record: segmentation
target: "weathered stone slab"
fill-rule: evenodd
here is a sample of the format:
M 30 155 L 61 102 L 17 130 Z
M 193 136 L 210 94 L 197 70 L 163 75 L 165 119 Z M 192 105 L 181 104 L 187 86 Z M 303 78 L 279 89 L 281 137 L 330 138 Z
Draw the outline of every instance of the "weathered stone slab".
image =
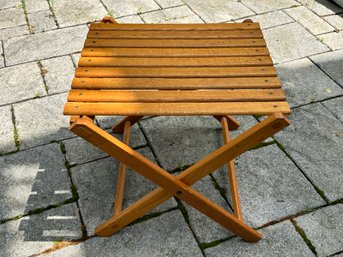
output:
M 24 35 L 29 34 L 28 26 L 26 24 L 24 25 L 11 28 L 7 28 L 3 29 L 0 30 L 0 40 L 4 40 L 8 39 L 12 37 L 15 37 Z
M 66 149 L 66 157 L 70 164 L 79 164 L 97 159 L 108 156 L 108 155 L 83 139 L 78 137 L 73 139 L 65 140 L 64 142 Z M 146 140 L 145 140 L 144 136 L 138 126 L 134 126 L 131 130 L 130 141 L 130 147 L 134 148 L 143 146 L 147 144 Z M 122 134 L 111 134 L 120 140 L 122 140 Z
M 60 94 L 58 95 L 36 99 L 17 104 L 14 105 L 14 112 L 16 119 L 16 126 L 18 130 L 20 144 L 20 148 L 22 149 L 38 145 L 45 144 L 54 140 L 61 140 L 72 136 L 72 134 L 69 130 L 69 118 L 62 114 L 64 105 L 66 101 L 67 95 L 65 94 Z
M 316 207 L 325 204 L 324 200 L 318 195 L 310 183 L 293 163 L 275 144 L 249 151 L 235 159 L 235 164 L 244 220 L 250 225 L 254 227 L 259 227 L 268 223 L 310 208 Z M 224 188 L 229 188 L 226 168 L 214 173 L 214 175 L 220 185 Z M 230 199 L 230 192 L 228 189 L 228 199 Z
M 297 60 L 289 62 L 282 64 L 276 65 L 277 71 L 282 83 L 283 88 L 286 92 L 287 101 L 290 103 L 291 107 L 297 106 L 339 95 L 343 94 L 343 89 L 332 80 L 321 70 L 314 64 L 306 58 L 305 59 Z
M 265 237 L 257 243 L 248 243 L 243 241 L 238 238 L 231 239 L 212 248 L 205 249 L 206 256 L 213 257 L 226 256 L 228 252 L 230 252 L 230 256 L 235 257 L 245 256 L 246 257 L 255 257 L 276 256 L 280 257 L 293 256 L 314 256 L 301 237 L 296 231 L 293 225 L 288 220 L 287 221 L 261 229 L 260 231 Z
M 226 238 L 233 235 L 230 231 L 206 216 L 186 203 L 184 203 L 189 216 L 190 225 L 200 243 L 209 242 L 221 239 Z M 218 205 L 222 207 L 232 214 L 232 212 L 228 203 L 220 193 L 214 186 L 209 175 L 205 177 L 194 185 L 193 188 Z
M 27 14 L 29 22 L 32 32 L 37 33 L 51 30 L 57 28 L 54 18 L 49 9 L 45 11 L 43 11 L 32 13 Z
M 99 0 L 85 0 L 81 1 L 75 0 L 58 0 L 60 1 L 55 1 L 53 6 L 54 12 L 60 27 L 63 27 L 90 22 L 101 19 L 107 14 L 106 10 Z
M 68 241 L 82 238 L 80 218 L 79 220 L 76 203 L 72 203 L 54 209 L 48 210 L 36 215 L 28 216 L 12 221 L 0 225 L 0 235 L 2 240 L 0 242 L 0 256 L 8 257 L 13 256 L 30 256 L 34 254 L 39 253 L 47 249 L 55 246 L 58 241 Z
M 343 16 L 342 14 L 340 15 L 336 15 L 326 16 L 322 18 L 325 20 L 334 27 L 338 30 L 343 30 Z
M 43 59 L 50 57 L 65 55 L 79 51 L 83 48 L 84 42 L 88 29 L 86 25 L 82 25 L 69 28 L 55 30 L 47 32 L 12 38 L 4 41 L 5 55 L 7 64 L 12 65 L 25 62 Z
M 275 12 L 271 12 L 254 16 L 248 18 L 251 19 L 255 22 L 259 22 L 261 27 L 261 29 L 268 29 L 266 28 L 278 26 L 288 23 L 293 22 L 293 19 L 291 18 L 286 14 L 282 11 L 273 11 Z M 245 20 L 247 18 L 245 18 L 237 20 L 237 22 L 241 22 Z
M 46 256 L 52 257 L 73 256 L 78 257 L 95 256 L 110 257 L 114 256 L 147 257 L 151 257 L 164 256 L 168 257 L 181 256 L 203 256 L 193 236 L 180 212 L 178 210 L 166 213 L 160 216 L 141 223 L 136 224 L 123 229 L 109 238 L 99 237 L 92 238 L 84 242 L 77 245 L 65 248 L 51 253 Z
M 330 49 L 316 39 L 313 35 L 306 30 L 300 25 L 296 23 L 291 23 L 284 25 L 264 30 L 264 36 L 267 42 L 267 44 L 274 62 L 275 63 L 280 63 L 292 60 L 327 51 Z
M 338 31 L 340 32 L 333 32 L 326 34 L 324 34 L 319 36 L 319 39 L 327 45 L 332 49 L 335 50 L 343 48 L 343 31 Z
M 335 14 L 343 11 L 343 9 L 327 0 L 299 0 L 299 2 L 317 14 L 321 16 Z
M 299 4 L 296 1 L 292 0 L 275 1 L 273 0 L 261 0 L 257 2 L 258 1 L 250 0 L 242 0 L 243 5 L 244 4 L 250 8 L 257 13 L 261 13 L 273 11 L 280 9 L 281 9 L 294 6 Z
M 25 64 L 16 66 L 0 69 L 0 79 L 1 89 L 0 100 L 0 104 L 8 104 L 32 98 L 41 96 L 46 95 L 45 87 L 40 72 L 41 72 L 37 63 L 29 63 Z
M 156 3 L 155 1 L 151 0 L 142 1 L 138 0 L 125 0 L 118 2 L 119 1 L 106 0 L 101 1 L 103 2 L 111 14 L 115 17 L 128 16 L 126 15 L 138 14 L 146 12 L 154 11 L 155 10 L 159 10 L 160 8 Z
M 319 103 L 294 109 L 290 117 L 293 124 L 281 132 L 275 135 L 276 139 L 281 143 L 287 152 L 297 164 L 320 189 L 323 190 L 327 198 L 332 201 L 343 197 L 343 187 L 342 189 L 343 177 L 342 170 L 343 160 L 342 156 L 343 150 L 342 123 L 338 120 L 323 106 Z
M 318 55 L 310 57 L 311 60 L 313 61 L 323 70 L 332 78 L 343 87 L 343 72 L 342 74 L 343 66 L 343 61 L 342 63 L 343 55 L 343 50 L 339 50 L 337 51 L 336 51 L 325 53 Z
M 330 100 L 322 102 L 323 105 L 328 108 L 331 113 L 342 122 L 343 122 L 343 97 L 339 97 L 341 98 L 337 98 Z M 342 135 L 343 137 L 343 134 Z
M 22 9 L 20 8 L 12 8 L 10 9 L 0 10 L 0 18 L 1 16 L 0 23 L 0 29 L 14 27 L 26 24 L 24 13 Z
M 141 19 L 139 15 L 132 15 L 130 16 L 123 17 L 121 18 L 116 19 L 115 18 L 116 22 L 121 23 L 144 23 L 142 19 Z
M 115 196 L 115 192 L 118 173 L 119 162 L 110 157 L 93 162 L 77 166 L 72 168 L 72 175 L 74 183 L 77 187 L 80 198 L 79 202 L 84 221 L 89 235 L 94 234 L 94 228 L 112 216 Z M 146 179 L 134 171 L 128 170 L 126 175 L 125 194 L 124 192 L 123 208 L 127 207 L 154 189 L 156 186 Z M 161 205 L 152 211 L 154 212 L 166 210 L 177 206 L 174 198 Z M 137 151 L 154 162 L 154 158 L 151 152 L 148 148 L 144 148 Z
M 343 232 L 342 228 L 343 214 L 343 204 L 338 204 L 333 206 L 329 206 L 303 216 L 297 217 L 296 220 L 299 226 L 304 230 L 307 237 L 311 241 L 315 248 L 319 256 L 328 256 L 335 253 L 343 250 Z
M 203 23 L 203 21 L 186 6 L 179 6 L 181 7 L 170 8 L 163 10 L 142 14 L 141 17 L 146 23 Z
M 64 166 L 64 162 L 59 144 L 50 144 L 45 146 L 39 147 L 0 157 L 0 181 L 1 185 L 0 190 L 0 220 L 6 219 L 18 215 L 27 213 L 38 208 L 43 208 L 53 204 L 57 204 L 67 199 L 71 198 L 70 184 L 67 172 Z
M 41 61 L 44 76 L 48 90 L 48 93 L 51 94 L 57 93 L 66 92 L 70 89 L 72 80 L 74 76 L 75 70 L 72 60 L 70 56 L 62 56 L 64 57 L 59 57 L 45 60 Z
M 181 0 L 156 0 L 156 1 L 162 8 L 166 8 L 176 6 L 182 5 L 185 3 Z
M 330 32 L 334 30 L 334 28 L 327 23 L 322 19 L 307 8 L 303 6 L 298 6 L 300 7 L 297 7 L 286 10 L 286 13 L 306 28 L 311 32 L 316 35 L 318 34 Z
M 188 165 L 196 162 L 211 152 L 215 150 L 223 144 L 221 126 L 217 120 L 210 116 L 193 117 L 163 116 L 140 121 L 142 127 L 146 133 L 149 140 L 162 166 L 168 170 L 173 170 L 179 166 Z M 232 137 L 233 137 L 255 124 L 256 120 L 250 116 L 241 116 L 237 118 L 241 123 L 241 128 L 236 131 L 232 131 Z
M 27 13 L 31 13 L 43 11 L 47 11 L 49 10 L 49 6 L 48 1 L 44 0 L 25 0 L 25 5 L 26 11 Z M 49 1 L 55 3 L 55 1 Z M 57 0 L 56 2 L 58 2 Z
M 244 17 L 254 15 L 252 11 L 241 3 L 235 1 L 217 0 L 204 1 L 198 0 L 185 0 L 184 2 L 197 14 L 207 23 L 213 23 L 229 21 L 234 19 L 238 19 Z
M 1 119 L 0 128 L 0 154 L 6 153 L 9 152 L 16 150 L 16 148 L 14 140 L 14 127 L 12 121 L 11 107 L 9 106 L 2 106 L 4 107 L 0 107 L 0 115 Z

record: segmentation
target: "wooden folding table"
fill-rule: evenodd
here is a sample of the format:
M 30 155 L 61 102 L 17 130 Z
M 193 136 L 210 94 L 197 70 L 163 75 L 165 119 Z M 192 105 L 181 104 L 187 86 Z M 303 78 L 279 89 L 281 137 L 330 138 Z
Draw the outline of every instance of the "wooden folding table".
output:
M 261 239 L 261 234 L 243 222 L 234 165 L 232 160 L 290 124 L 285 115 L 291 112 L 275 70 L 259 25 L 248 20 L 242 23 L 220 24 L 117 24 L 113 19 L 106 17 L 102 22 L 91 24 L 64 111 L 65 115 L 71 115 L 70 130 L 120 161 L 114 211 L 113 217 L 97 227 L 95 234 L 108 237 L 173 196 L 187 203 L 248 242 L 255 242 Z M 129 147 L 130 128 L 143 117 L 150 115 L 209 115 L 221 122 L 225 144 L 176 176 L 171 174 Z M 217 205 L 191 187 L 196 182 L 227 163 L 234 213 L 230 214 L 223 208 Z M 129 167 L 153 182 L 160 186 L 124 210 L 122 206 L 126 167 Z M 229 130 L 237 129 L 240 124 L 231 115 L 269 115 L 266 119 L 231 140 Z M 118 115 L 126 117 L 112 128 L 116 133 L 124 133 L 123 143 L 96 125 L 93 121 L 96 115 Z

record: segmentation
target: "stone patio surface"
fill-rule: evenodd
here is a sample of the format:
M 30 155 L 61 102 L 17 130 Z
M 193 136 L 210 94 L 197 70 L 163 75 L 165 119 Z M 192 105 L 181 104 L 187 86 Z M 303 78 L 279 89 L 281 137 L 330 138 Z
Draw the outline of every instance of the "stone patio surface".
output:
M 201 256 L 206 257 L 237 256 L 343 256 L 343 9 L 327 0 L 93 0 L 0 0 L 0 253 L 0 257 L 55 256 L 91 257 L 114 256 Z M 118 162 L 68 131 L 69 119 L 61 114 L 87 31 L 87 24 L 99 20 L 108 13 L 121 23 L 211 23 L 240 22 L 247 18 L 260 22 L 271 54 L 292 109 L 290 117 L 292 125 L 235 160 L 245 222 L 263 233 L 264 239 L 254 244 L 246 243 L 186 204 L 173 198 L 134 223 L 109 238 L 94 236 L 94 228 L 111 216 L 117 176 Z M 217 148 L 223 143 L 219 123 L 211 117 L 147 117 L 134 126 L 132 132 L 132 147 L 165 169 L 175 174 Z M 194 185 L 196 189 L 232 213 L 226 170 L 224 166 Z M 125 208 L 153 189 L 154 185 L 133 171 L 128 170 L 124 204 Z M 237 116 L 242 125 L 232 136 L 236 136 L 265 117 Z M 121 117 L 97 117 L 97 124 L 107 130 Z

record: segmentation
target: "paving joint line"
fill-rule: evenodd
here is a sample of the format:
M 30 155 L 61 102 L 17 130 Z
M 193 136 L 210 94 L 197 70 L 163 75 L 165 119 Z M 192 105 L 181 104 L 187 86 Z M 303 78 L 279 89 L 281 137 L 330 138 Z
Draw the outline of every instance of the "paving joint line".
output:
M 303 228 L 298 225 L 296 220 L 292 219 L 290 219 L 290 220 L 294 227 L 296 231 L 302 238 L 308 247 L 312 252 L 315 256 L 319 256 L 318 255 L 316 251 L 315 247 L 308 237 L 307 236 Z
M 49 95 L 49 91 L 47 83 L 45 76 L 46 73 L 48 72 L 46 68 L 45 68 L 41 62 L 42 61 L 37 61 L 38 66 L 39 66 L 41 78 L 42 78 L 45 89 L 47 95 Z M 37 97 L 40 98 L 40 96 Z
M 16 152 L 20 150 L 20 141 L 19 136 L 18 129 L 16 125 L 16 119 L 14 111 L 13 105 L 11 105 L 11 113 L 13 128 L 13 139 L 17 150 Z
M 185 2 L 182 0 L 181 0 L 184 4 L 184 5 L 188 7 L 194 15 L 195 15 L 206 24 L 207 22 L 197 13 Z
M 343 121 L 340 120 L 339 116 L 338 116 L 333 112 L 324 104 L 322 103 L 324 102 L 320 102 L 320 104 L 332 114 L 339 122 L 343 123 Z
M 47 0 L 47 1 L 49 8 L 50 11 L 54 19 L 55 24 L 57 27 L 57 29 L 61 29 L 60 28 L 57 18 L 55 14 L 53 5 L 51 1 L 52 0 Z M 41 33 L 45 32 L 43 31 L 44 32 L 39 32 Z
M 23 10 L 25 18 L 26 23 L 30 34 L 34 34 L 34 31 L 33 33 L 30 23 L 29 25 L 29 21 L 26 8 L 26 4 L 25 0 L 21 0 L 21 6 Z
M 2 55 L 3 59 L 4 67 L 6 67 L 6 61 L 4 47 L 4 40 L 1 40 Z

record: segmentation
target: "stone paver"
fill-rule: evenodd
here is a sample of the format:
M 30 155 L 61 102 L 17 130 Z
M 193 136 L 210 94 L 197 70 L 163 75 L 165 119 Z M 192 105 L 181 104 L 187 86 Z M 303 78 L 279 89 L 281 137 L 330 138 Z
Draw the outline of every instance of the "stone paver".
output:
M 96 237 L 74 246 L 68 247 L 58 251 L 53 252 L 47 256 L 52 257 L 73 256 L 77 257 L 96 256 L 108 257 L 117 256 L 132 256 L 151 257 L 164 256 L 168 257 L 181 256 L 188 256 L 201 257 L 203 256 L 191 232 L 187 226 L 180 212 L 176 210 L 162 215 L 144 222 L 127 227 L 111 237 L 105 238 Z
M 343 15 L 333 15 L 324 17 L 322 18 L 325 20 L 334 27 L 338 30 L 343 30 Z
M 28 16 L 29 23 L 33 32 L 36 33 L 52 30 L 57 28 L 54 18 L 49 9 L 45 11 L 42 11 L 33 13 L 29 13 Z
M 0 10 L 0 29 L 14 27 L 26 24 L 24 13 L 22 9 L 20 8 L 12 8 L 10 9 Z
M 81 53 L 75 53 L 77 54 L 72 54 L 72 59 L 75 67 L 79 66 L 78 65 L 78 62 L 81 57 Z
M 252 15 L 255 14 L 251 10 L 242 4 L 236 1 L 216 0 L 203 1 L 201 0 L 184 0 L 185 3 L 190 6 L 191 9 L 202 18 L 205 22 L 210 23 L 224 22 Z
M 332 114 L 336 117 L 342 122 L 343 122 L 343 97 L 339 97 L 341 98 L 336 98 L 331 100 L 325 101 L 324 100 L 323 105 L 327 107 Z
M 321 40 L 332 49 L 334 50 L 343 48 L 343 31 L 339 31 L 341 32 L 333 32 L 326 34 L 321 35 L 319 36 L 320 40 Z
M 70 184 L 60 147 L 57 143 L 48 145 L 16 153 L 0 157 L 0 175 L 1 179 L 0 196 L 0 220 L 11 218 L 17 215 L 24 214 L 36 209 L 47 207 L 52 204 L 57 204 L 72 197 L 70 190 Z
M 300 25 L 296 23 L 291 23 L 284 25 L 280 26 L 271 28 L 264 31 L 264 36 L 267 42 L 267 44 L 274 62 L 279 63 L 296 59 L 323 52 L 330 50 Z
M 207 249 L 205 251 L 206 256 L 211 257 L 227 256 L 229 252 L 231 257 L 242 256 L 249 257 L 282 256 L 286 257 L 295 256 L 314 256 L 301 237 L 296 231 L 293 225 L 288 221 L 287 221 L 259 230 L 265 237 L 257 243 L 248 243 L 236 238 L 224 242 L 215 247 Z
M 78 24 L 82 24 L 84 23 L 102 19 L 107 13 L 106 9 L 104 7 L 99 0 L 85 0 L 81 1 L 75 0 L 59 0 L 54 2 L 53 7 L 55 15 L 60 26 L 60 27 L 64 27 Z
M 128 0 L 118 1 L 106 0 L 102 0 L 102 1 L 105 5 L 109 11 L 114 17 L 118 17 L 141 13 L 148 12 L 156 10 L 159 10 L 160 8 L 157 3 L 153 0 L 147 0 L 143 1 L 137 0 Z
M 320 257 L 328 256 L 335 253 L 343 250 L 343 232 L 342 228 L 343 212 L 343 204 L 338 204 L 333 206 L 329 206 L 308 214 L 300 217 L 296 218 L 298 225 L 304 230 L 306 235 L 315 247 L 316 251 Z
M 279 1 L 271 0 L 261 0 L 257 2 L 258 1 L 250 0 L 242 0 L 241 2 L 243 3 L 257 13 L 261 13 L 268 12 L 276 10 L 294 6 L 299 4 L 296 1 L 292 0 L 281 0 L 283 1 L 277 0 Z
M 65 140 L 64 142 L 66 150 L 66 157 L 70 164 L 79 164 L 101 158 L 108 155 L 83 139 L 78 137 L 73 139 Z M 143 146 L 147 144 L 147 143 L 140 129 L 136 126 L 131 128 L 130 143 L 130 147 L 134 148 Z M 112 134 L 118 139 L 122 140 L 122 134 Z
M 342 63 L 343 57 L 343 50 L 339 50 L 337 51 L 336 51 L 325 53 L 318 55 L 310 57 L 314 62 L 332 78 L 343 87 L 343 73 L 341 72 L 343 69 L 343 61 Z
M 306 28 L 312 33 L 316 35 L 316 34 L 320 34 L 330 32 L 334 30 L 334 28 L 327 23 L 322 19 L 307 8 L 303 6 L 298 6 L 300 7 L 297 7 L 286 10 L 286 13 Z
M 40 72 L 41 72 L 37 63 L 29 63 L 27 64 L 19 65 L 17 66 L 0 69 L 0 82 L 1 86 L 0 103 L 1 105 L 8 104 L 32 98 L 46 95 L 46 92 L 42 77 L 41 78 Z
M 189 205 L 184 203 L 189 216 L 189 221 L 192 228 L 198 240 L 203 243 L 210 242 L 221 239 L 226 238 L 233 235 L 232 233 L 220 225 Z M 207 176 L 193 186 L 192 187 L 199 192 L 214 202 L 228 211 L 232 213 L 232 212 L 228 204 L 218 191 L 214 186 L 209 176 Z
M 28 216 L 20 219 L 8 222 L 0 225 L 0 235 L 2 240 L 0 242 L 0 256 L 7 257 L 15 256 L 18 257 L 29 256 L 43 251 L 48 248 L 54 247 L 58 241 L 68 241 L 81 238 L 81 225 L 78 214 L 76 204 L 74 203 L 45 211 L 37 215 Z
M 18 130 L 20 144 L 20 148 L 22 149 L 38 145 L 45 144 L 54 140 L 61 140 L 72 136 L 72 133 L 68 131 L 69 125 L 69 117 L 62 115 L 63 107 L 65 103 L 67 95 L 65 94 L 59 94 L 48 98 L 46 97 L 25 102 L 14 105 L 14 112 L 16 119 L 16 126 Z
M 16 150 L 16 148 L 14 140 L 14 127 L 12 121 L 11 107 L 9 106 L 3 106 L 5 107 L 0 107 L 0 116 L 2 120 L 0 124 L 0 154 L 6 153 L 9 152 Z
M 41 61 L 42 68 L 49 95 L 50 94 L 66 92 L 70 89 L 71 83 L 74 76 L 75 70 L 72 60 L 70 56 L 62 56 L 64 57 L 59 57 L 45 60 Z
M 12 65 L 25 62 L 63 55 L 79 51 L 82 49 L 88 28 L 84 25 L 79 26 L 35 34 L 12 38 L 4 41 L 5 57 L 8 65 Z
M 337 5 L 332 3 L 327 0 L 298 0 L 298 1 L 311 10 L 317 14 L 321 16 L 333 14 L 342 12 L 343 10 L 343 9 L 338 6 Z
M 89 235 L 93 234 L 96 226 L 108 219 L 112 216 L 115 194 L 116 183 L 118 174 L 118 169 L 119 163 L 112 158 L 108 158 L 77 166 L 72 169 L 72 175 L 74 183 L 77 187 L 80 198 L 79 202 L 84 221 Z M 154 189 L 156 186 L 137 173 L 129 169 L 126 175 L 125 193 L 124 194 L 123 208 L 127 207 Z M 177 206 L 173 198 L 162 205 L 151 211 L 163 211 Z M 151 152 L 148 148 L 138 149 L 139 153 L 151 160 L 155 161 Z
M 25 0 L 25 5 L 26 11 L 28 14 L 31 13 L 43 11 L 45 11 L 49 10 L 49 6 L 48 1 L 44 0 Z M 51 0 L 50 1 L 51 3 Z
M 203 23 L 203 21 L 186 6 L 181 6 L 179 7 L 171 8 L 169 9 L 142 14 L 141 17 L 146 23 Z
M 4 40 L 8 39 L 12 37 L 15 37 L 29 34 L 28 26 L 26 25 L 21 25 L 23 26 L 19 26 L 12 28 L 0 29 L 0 40 Z
M 310 208 L 316 207 L 325 203 L 299 170 L 275 144 L 247 152 L 235 159 L 235 163 L 244 220 L 253 227 L 259 227 L 268 223 Z M 214 175 L 220 185 L 224 188 L 228 188 L 227 170 L 223 169 L 218 172 L 215 172 Z M 230 192 L 228 196 L 230 200 Z
M 343 177 L 341 168 L 343 164 L 343 150 L 342 123 L 336 118 L 323 106 L 319 103 L 298 108 L 294 110 L 290 117 L 292 125 L 276 135 L 276 139 L 282 144 L 287 152 L 294 160 L 297 164 L 324 193 L 329 200 L 333 201 L 343 197 L 343 188 L 342 190 Z
M 322 100 L 331 97 L 343 94 L 343 89 L 332 80 L 329 77 L 307 58 L 299 60 L 293 61 L 282 64 L 276 66 L 278 74 L 282 83 L 283 88 L 286 92 L 286 96 L 288 101 L 292 107 L 309 103 L 315 101 Z
M 185 3 L 181 0 L 156 0 L 156 1 L 162 8 L 166 8 L 180 5 L 182 5 Z
M 293 22 L 293 19 L 291 18 L 286 14 L 282 11 L 274 11 L 276 12 L 271 12 L 254 16 L 250 17 L 254 22 L 259 22 L 262 29 L 268 29 L 266 28 L 282 25 L 288 23 Z M 247 18 L 245 18 L 237 20 L 237 22 L 241 22 L 245 20 Z

